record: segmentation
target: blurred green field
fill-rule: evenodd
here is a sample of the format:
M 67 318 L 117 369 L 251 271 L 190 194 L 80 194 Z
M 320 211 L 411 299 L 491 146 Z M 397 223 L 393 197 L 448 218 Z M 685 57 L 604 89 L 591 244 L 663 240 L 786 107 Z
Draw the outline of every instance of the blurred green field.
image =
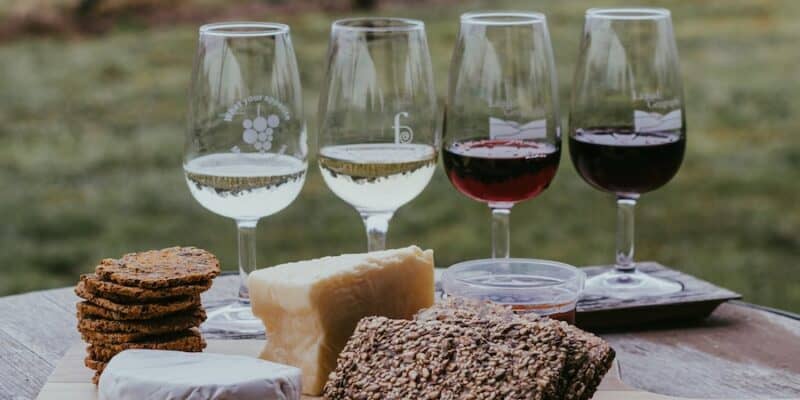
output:
M 151 27 L 128 22 L 100 36 L 56 38 L 28 37 L 0 43 L 0 184 L 7 189 L 0 198 L 0 295 L 73 284 L 81 272 L 90 271 L 98 259 L 132 251 L 187 243 L 218 253 L 226 270 L 236 267 L 234 223 L 204 210 L 191 197 L 182 177 L 181 161 L 187 88 L 196 37 L 196 23 Z M 668 186 L 642 198 L 637 216 L 637 259 L 658 261 L 740 292 L 751 302 L 800 312 L 800 123 L 795 115 L 800 111 L 800 2 L 793 0 L 684 1 L 640 2 L 671 7 L 675 22 L 685 86 L 689 129 L 688 153 L 680 173 Z M 579 265 L 609 263 L 613 255 L 614 205 L 611 197 L 593 190 L 576 175 L 565 152 L 555 183 L 539 198 L 516 206 L 512 213 L 513 255 L 555 259 Z M 330 193 L 314 168 L 299 199 L 285 211 L 261 221 L 258 237 L 261 265 L 366 249 L 363 228 L 356 212 Z M 489 217 L 487 208 L 456 193 L 440 169 L 424 193 L 396 214 L 389 232 L 389 247 L 414 244 L 435 249 L 439 266 L 489 255 Z M 443 98 L 459 12 L 482 8 L 538 9 L 548 15 L 559 71 L 563 116 L 566 109 L 584 8 L 623 2 L 541 1 L 509 1 L 382 8 L 376 14 L 421 18 L 426 22 L 439 94 Z M 249 19 L 274 20 L 291 24 L 305 91 L 306 113 L 312 133 L 330 22 L 338 16 L 314 12 L 244 16 Z

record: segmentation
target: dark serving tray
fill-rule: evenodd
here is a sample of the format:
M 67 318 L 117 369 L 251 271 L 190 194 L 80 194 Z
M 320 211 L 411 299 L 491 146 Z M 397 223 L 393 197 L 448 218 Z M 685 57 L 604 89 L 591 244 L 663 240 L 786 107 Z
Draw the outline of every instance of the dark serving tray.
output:
M 682 283 L 684 289 L 680 292 L 662 297 L 649 297 L 624 300 L 609 298 L 585 298 L 580 300 L 577 306 L 576 324 L 581 328 L 592 331 L 606 331 L 625 328 L 632 328 L 704 318 L 708 316 L 721 304 L 729 300 L 741 299 L 741 295 L 690 275 L 670 268 L 655 262 L 640 262 L 636 264 L 640 270 L 658 277 Z M 582 267 L 589 278 L 613 267 L 608 266 Z M 443 269 L 436 268 L 436 299 L 443 297 L 440 279 Z
M 648 297 L 625 300 L 609 298 L 585 298 L 580 300 L 577 306 L 576 322 L 579 327 L 593 331 L 635 327 L 653 324 L 706 318 L 722 303 L 729 300 L 740 299 L 741 295 L 698 278 L 669 268 L 655 262 L 639 262 L 636 267 L 641 271 L 665 279 L 681 283 L 684 289 L 680 292 L 662 297 Z M 582 267 L 589 277 L 596 275 L 610 268 L 609 266 Z

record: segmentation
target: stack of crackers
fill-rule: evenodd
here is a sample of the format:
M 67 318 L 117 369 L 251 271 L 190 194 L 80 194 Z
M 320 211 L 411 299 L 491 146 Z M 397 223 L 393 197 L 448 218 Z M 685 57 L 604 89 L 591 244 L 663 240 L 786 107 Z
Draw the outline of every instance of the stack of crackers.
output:
M 219 261 L 214 255 L 204 250 L 192 247 L 173 247 L 166 249 L 127 254 L 119 259 L 104 259 L 95 269 L 95 273 L 83 275 L 75 289 L 76 294 L 85 300 L 77 304 L 78 329 L 88 345 L 85 365 L 96 371 L 93 382 L 97 383 L 106 363 L 116 354 L 127 349 L 156 349 L 201 352 L 206 344 L 197 328 L 207 318 L 201 303 L 200 294 L 211 287 L 213 278 L 220 274 Z

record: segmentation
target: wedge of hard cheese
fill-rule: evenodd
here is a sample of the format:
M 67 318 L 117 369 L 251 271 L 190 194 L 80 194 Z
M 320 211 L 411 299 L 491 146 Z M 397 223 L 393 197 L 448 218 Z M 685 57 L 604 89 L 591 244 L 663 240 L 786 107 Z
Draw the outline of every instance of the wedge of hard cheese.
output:
M 416 312 L 433 304 L 434 280 L 433 251 L 412 247 L 361 254 L 350 254 L 285 264 L 255 271 L 249 275 L 248 282 L 253 313 L 263 321 L 267 332 L 267 343 L 261 354 L 263 359 L 299 367 L 303 375 L 303 392 L 310 395 L 320 395 L 330 372 L 335 368 L 338 354 L 344 346 L 361 318 L 368 316 L 383 316 L 396 319 L 411 319 Z

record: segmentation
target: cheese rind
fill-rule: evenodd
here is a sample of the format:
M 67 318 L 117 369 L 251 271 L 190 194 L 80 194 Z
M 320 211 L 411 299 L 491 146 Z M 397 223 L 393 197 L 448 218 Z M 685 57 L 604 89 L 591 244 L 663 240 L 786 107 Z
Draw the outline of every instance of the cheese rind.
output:
M 301 371 L 294 367 L 274 363 L 251 357 L 206 353 L 191 353 L 176 351 L 154 350 L 126 350 L 116 355 L 103 370 L 98 386 L 98 400 L 161 400 L 165 399 L 186 400 L 236 399 L 241 400 L 299 400 L 301 396 Z
M 406 248 L 361 254 L 353 254 L 285 264 L 255 271 L 247 279 L 253 313 L 263 320 L 267 333 L 267 342 L 260 356 L 264 359 L 298 367 L 303 372 L 303 393 L 311 395 L 320 395 L 329 374 L 335 367 L 337 358 L 361 318 L 368 316 L 383 316 L 396 319 L 411 319 L 416 312 L 433 304 L 434 280 L 432 251 L 412 246 Z

